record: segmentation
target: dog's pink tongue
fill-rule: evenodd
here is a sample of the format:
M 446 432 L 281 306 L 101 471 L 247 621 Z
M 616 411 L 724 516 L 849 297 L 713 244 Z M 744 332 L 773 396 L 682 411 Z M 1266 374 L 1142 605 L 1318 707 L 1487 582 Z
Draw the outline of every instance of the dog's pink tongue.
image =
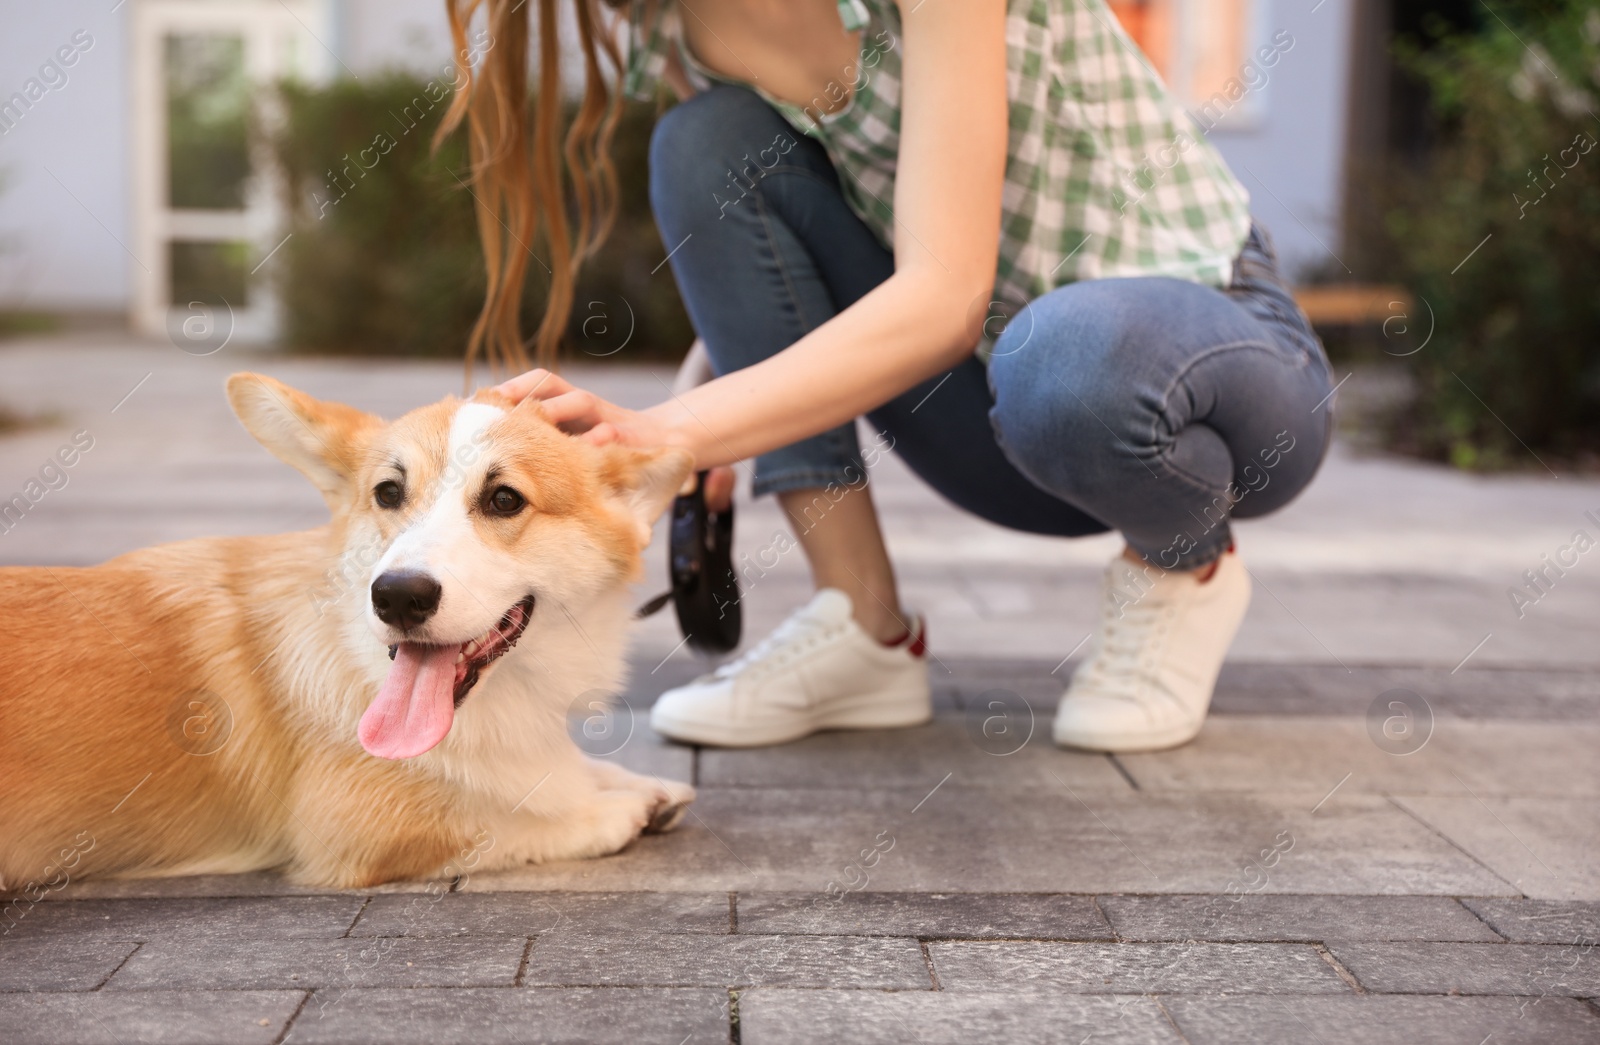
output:
M 363 748 L 374 756 L 390 759 L 411 758 L 430 750 L 443 740 L 452 725 L 454 709 L 455 662 L 459 651 L 458 645 L 432 646 L 404 642 L 399 644 L 388 675 L 379 692 L 362 717 L 358 732 Z

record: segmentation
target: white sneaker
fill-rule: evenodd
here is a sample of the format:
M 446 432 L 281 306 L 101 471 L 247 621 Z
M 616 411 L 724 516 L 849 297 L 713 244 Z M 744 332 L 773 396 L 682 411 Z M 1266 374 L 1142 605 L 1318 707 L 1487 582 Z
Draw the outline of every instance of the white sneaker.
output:
M 1058 744 L 1097 751 L 1122 752 L 1159 750 L 1184 744 L 1200 732 L 1220 668 L 1250 602 L 1251 580 L 1236 552 L 1224 553 L 1210 579 L 1202 583 L 1193 573 L 1174 573 L 1131 563 L 1120 556 L 1105 571 L 1100 628 L 1087 658 L 1075 674 L 1056 714 L 1053 735 Z
M 918 619 L 907 639 L 891 647 L 867 635 L 854 621 L 852 602 L 843 591 L 824 588 L 766 638 L 738 658 L 687 685 L 662 693 L 651 711 L 651 726 L 659 733 L 682 742 L 729 747 L 752 747 L 786 743 L 824 729 L 881 729 L 925 724 L 932 715 L 922 620 Z

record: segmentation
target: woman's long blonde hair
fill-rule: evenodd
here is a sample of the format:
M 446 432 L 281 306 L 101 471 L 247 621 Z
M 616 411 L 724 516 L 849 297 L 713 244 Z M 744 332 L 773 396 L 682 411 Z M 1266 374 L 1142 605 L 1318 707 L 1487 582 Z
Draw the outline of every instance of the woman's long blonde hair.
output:
M 485 303 L 470 335 L 467 350 L 468 371 L 481 354 L 496 370 L 523 370 L 530 364 L 519 315 L 530 255 L 549 272 L 546 308 L 533 342 L 538 365 L 554 366 L 571 310 L 577 268 L 608 234 L 617 208 L 617 179 L 609 151 L 619 112 L 619 98 L 612 85 L 622 69 L 611 13 L 602 10 L 600 0 L 571 0 L 585 69 L 585 88 L 580 106 L 559 147 L 563 118 L 558 9 L 568 0 L 446 0 L 459 85 L 435 138 L 435 146 L 467 119 L 472 189 L 487 276 Z M 536 8 L 539 80 L 530 119 L 528 71 L 531 8 Z M 468 30 L 481 11 L 488 37 L 469 47 Z M 573 230 L 568 203 L 577 221 Z

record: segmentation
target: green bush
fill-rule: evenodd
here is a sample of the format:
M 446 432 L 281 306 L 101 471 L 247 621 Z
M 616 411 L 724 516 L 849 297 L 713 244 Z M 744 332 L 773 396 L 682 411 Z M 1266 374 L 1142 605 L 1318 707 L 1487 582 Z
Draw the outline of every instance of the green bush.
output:
M 1421 168 L 1396 172 L 1384 223 L 1393 276 L 1406 283 L 1433 313 L 1436 325 L 1432 343 L 1405 360 L 1417 381 L 1415 410 L 1395 421 L 1389 440 L 1395 447 L 1474 469 L 1530 463 L 1529 451 L 1546 458 L 1582 458 L 1600 449 L 1600 149 L 1600 100 L 1600 13 L 1591 0 L 1555 0 L 1513 13 L 1510 5 L 1499 5 L 1511 26 L 1492 19 L 1482 33 L 1445 38 L 1426 52 L 1402 45 L 1401 63 L 1427 84 L 1440 125 L 1440 142 Z
M 283 127 L 270 143 L 288 199 L 291 237 L 281 249 L 277 285 L 284 312 L 284 340 L 295 351 L 462 358 L 470 329 L 483 301 L 484 283 L 463 134 L 455 134 L 433 153 L 431 138 L 448 104 L 446 81 L 392 74 L 313 87 L 291 84 L 282 87 Z M 645 160 L 655 112 L 652 105 L 627 104 L 618 128 L 614 153 L 621 185 L 617 225 L 604 247 L 582 267 L 566 347 L 569 358 L 658 359 L 680 357 L 694 336 L 667 268 L 650 274 L 665 254 L 648 208 Z M 524 302 L 523 329 L 531 334 L 542 314 L 548 277 L 538 262 L 531 264 Z

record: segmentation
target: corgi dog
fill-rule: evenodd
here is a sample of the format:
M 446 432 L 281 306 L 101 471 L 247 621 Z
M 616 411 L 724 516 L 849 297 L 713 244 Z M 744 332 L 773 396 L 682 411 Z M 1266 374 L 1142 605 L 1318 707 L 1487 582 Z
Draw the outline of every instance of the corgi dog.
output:
M 595 446 L 553 427 L 532 399 L 516 405 L 492 390 L 419 408 L 392 422 L 302 393 L 263 375 L 232 375 L 226 394 L 243 426 L 272 453 L 304 474 L 326 498 L 332 520 L 318 529 L 284 535 L 190 540 L 132 552 L 93 568 L 0 568 L 0 876 L 5 890 L 28 897 L 88 876 L 150 877 L 279 869 L 298 884 L 345 888 L 448 874 L 458 854 L 475 853 L 474 871 L 615 853 L 641 834 L 673 828 L 695 794 L 687 784 L 645 777 L 587 757 L 568 735 L 568 713 L 619 688 L 631 611 L 628 584 L 639 577 L 652 526 L 693 471 L 688 452 Z

